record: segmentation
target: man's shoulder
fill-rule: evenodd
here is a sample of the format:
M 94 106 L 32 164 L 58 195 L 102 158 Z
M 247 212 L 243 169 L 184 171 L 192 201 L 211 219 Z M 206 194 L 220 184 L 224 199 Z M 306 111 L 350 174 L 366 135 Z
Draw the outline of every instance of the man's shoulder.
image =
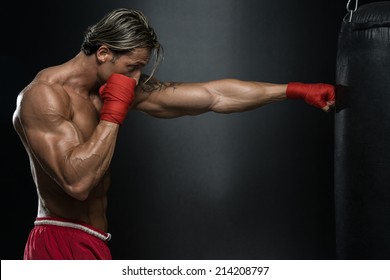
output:
M 20 93 L 18 99 L 24 103 L 25 105 L 35 107 L 36 109 L 43 110 L 49 109 L 50 107 L 55 108 L 69 105 L 69 96 L 63 88 L 62 85 L 54 81 L 50 80 L 47 76 L 46 78 L 44 72 L 36 76 Z
M 38 98 L 41 99 L 47 97 L 52 97 L 56 96 L 56 94 L 55 85 L 49 83 L 43 80 L 38 80 L 34 79 L 33 81 L 24 88 L 20 94 L 23 99 L 34 99 Z
M 23 89 L 22 93 L 25 94 L 36 95 L 40 96 L 42 95 L 49 94 L 49 95 L 63 92 L 61 83 L 58 79 L 55 74 L 55 67 L 52 67 L 41 70 L 27 86 Z

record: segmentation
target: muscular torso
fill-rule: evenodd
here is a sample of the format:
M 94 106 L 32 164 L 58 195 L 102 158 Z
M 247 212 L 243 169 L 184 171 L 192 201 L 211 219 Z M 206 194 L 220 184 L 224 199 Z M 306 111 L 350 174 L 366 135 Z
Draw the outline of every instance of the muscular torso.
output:
M 106 194 L 110 183 L 109 172 L 105 174 L 100 182 L 93 189 L 86 200 L 78 200 L 67 194 L 64 190 L 49 174 L 38 160 L 32 147 L 30 141 L 35 141 L 38 139 L 29 139 L 23 126 L 24 122 L 20 113 L 20 107 L 15 111 L 14 118 L 14 126 L 20 137 L 28 153 L 30 161 L 32 175 L 37 188 L 38 200 L 38 217 L 44 217 L 46 216 L 68 218 L 84 222 L 105 231 L 107 230 L 106 209 Z M 20 94 L 18 104 L 23 103 L 24 95 L 31 94 L 31 89 L 41 83 L 47 84 L 55 89 L 53 95 L 58 94 L 65 98 L 63 104 L 66 114 L 61 116 L 66 120 L 70 122 L 77 131 L 78 138 L 81 144 L 89 139 L 99 122 L 99 111 L 101 107 L 101 101 L 97 94 L 92 92 L 83 92 L 83 89 L 78 88 L 76 82 L 75 86 L 66 86 L 71 75 L 65 67 L 54 67 L 44 71 Z M 39 97 L 31 97 L 28 102 L 34 101 L 39 102 Z M 23 106 L 29 106 L 29 104 L 23 104 Z M 44 137 L 40 140 L 44 141 Z

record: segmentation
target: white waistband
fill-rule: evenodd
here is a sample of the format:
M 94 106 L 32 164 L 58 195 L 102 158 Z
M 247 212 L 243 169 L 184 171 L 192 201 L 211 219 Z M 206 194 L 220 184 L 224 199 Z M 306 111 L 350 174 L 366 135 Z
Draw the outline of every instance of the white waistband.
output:
M 78 229 L 83 231 L 100 239 L 104 241 L 109 241 L 111 238 L 111 234 L 107 232 L 107 236 L 90 228 L 80 224 L 69 222 L 54 220 L 44 219 L 40 219 L 42 220 L 36 220 L 33 225 L 52 225 L 66 227 Z

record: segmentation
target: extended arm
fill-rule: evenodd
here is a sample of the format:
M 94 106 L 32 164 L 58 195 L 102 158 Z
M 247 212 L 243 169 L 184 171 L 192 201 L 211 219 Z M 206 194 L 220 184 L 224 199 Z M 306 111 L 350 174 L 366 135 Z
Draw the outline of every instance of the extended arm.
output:
M 317 106 L 327 111 L 332 104 L 334 97 L 333 86 L 322 84 L 311 84 L 313 92 L 308 95 L 308 90 L 304 89 L 302 85 L 297 83 L 285 84 L 278 84 L 249 81 L 243 81 L 235 79 L 225 79 L 201 83 L 162 83 L 156 80 L 150 80 L 151 84 L 149 88 L 145 88 L 138 93 L 135 108 L 142 111 L 157 117 L 166 118 L 171 118 L 186 115 L 195 115 L 210 111 L 221 113 L 229 113 L 246 111 L 251 110 L 272 102 L 285 100 L 287 98 L 300 98 L 304 99 L 309 103 L 307 98 L 315 99 L 319 99 L 318 103 L 313 101 L 311 105 Z M 295 95 L 290 94 L 294 91 Z

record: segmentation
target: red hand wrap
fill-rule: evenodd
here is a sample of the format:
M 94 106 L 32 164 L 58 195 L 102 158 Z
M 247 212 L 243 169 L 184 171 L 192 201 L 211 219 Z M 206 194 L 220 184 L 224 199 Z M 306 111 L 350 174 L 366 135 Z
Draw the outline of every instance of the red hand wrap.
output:
M 104 103 L 102 109 L 100 113 L 100 119 L 119 124 L 121 125 L 123 123 L 130 106 L 132 104 L 134 97 L 134 93 L 136 84 L 136 80 L 121 74 L 112 74 L 107 81 L 108 82 L 100 87 L 99 92 Z
M 320 83 L 316 84 L 308 84 L 296 82 L 288 83 L 286 93 L 287 98 L 292 99 L 303 99 L 309 104 L 319 108 L 323 108 L 330 104 L 326 102 L 334 103 L 335 99 L 335 88 L 333 85 Z

